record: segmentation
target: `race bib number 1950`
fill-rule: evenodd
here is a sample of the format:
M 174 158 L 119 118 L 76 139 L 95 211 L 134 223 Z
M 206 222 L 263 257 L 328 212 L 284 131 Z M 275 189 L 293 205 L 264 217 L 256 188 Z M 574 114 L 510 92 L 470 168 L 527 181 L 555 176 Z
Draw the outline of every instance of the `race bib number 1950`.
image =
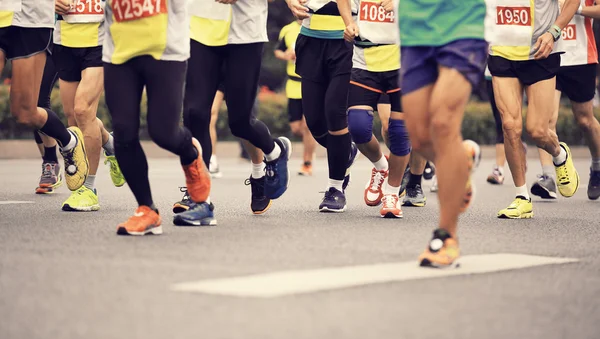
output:
M 68 14 L 73 15 L 85 15 L 89 14 L 96 15 L 100 15 L 104 14 L 103 1 L 101 0 L 75 0 L 73 6 L 69 11 Z
M 362 2 L 361 0 L 360 6 L 359 19 L 362 21 L 382 23 L 394 23 L 394 12 L 386 12 L 384 8 L 377 3 L 373 2 Z
M 531 18 L 530 7 L 510 7 L 498 6 L 497 8 L 496 25 L 508 25 L 527 26 L 531 26 Z
M 161 14 L 167 13 L 167 0 L 112 0 L 112 7 L 116 22 L 130 21 L 155 16 Z

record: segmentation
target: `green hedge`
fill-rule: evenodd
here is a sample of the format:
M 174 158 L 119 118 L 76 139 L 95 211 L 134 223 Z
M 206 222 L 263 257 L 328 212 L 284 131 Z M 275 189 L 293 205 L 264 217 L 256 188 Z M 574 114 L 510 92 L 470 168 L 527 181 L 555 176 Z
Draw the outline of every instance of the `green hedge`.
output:
M 466 111 L 462 129 L 464 138 L 472 139 L 482 144 L 493 144 L 495 140 L 495 125 L 489 104 L 473 101 L 468 104 Z M 287 100 L 283 94 L 260 93 L 260 107 L 258 116 L 270 129 L 273 135 L 289 135 L 287 108 Z M 8 101 L 8 88 L 0 85 L 0 139 L 7 139 L 32 138 L 31 133 L 27 128 L 17 125 L 15 120 L 10 115 Z M 561 106 L 557 129 L 561 140 L 574 145 L 584 145 L 584 139 L 575 122 L 568 106 Z M 225 104 L 220 113 L 219 120 L 217 125 L 219 140 L 233 140 L 227 124 L 226 108 Z M 103 120 L 107 129 L 111 129 L 110 117 L 103 98 L 102 98 L 98 113 L 98 117 Z M 66 123 L 57 89 L 52 94 L 52 107 Z M 146 121 L 142 117 L 141 122 L 142 129 L 141 134 L 142 138 L 148 138 L 145 131 Z M 380 132 L 380 120 L 376 118 L 374 130 L 378 137 Z M 142 105 L 142 116 L 145 117 L 145 96 Z M 596 116 L 600 117 L 599 111 L 596 111 Z

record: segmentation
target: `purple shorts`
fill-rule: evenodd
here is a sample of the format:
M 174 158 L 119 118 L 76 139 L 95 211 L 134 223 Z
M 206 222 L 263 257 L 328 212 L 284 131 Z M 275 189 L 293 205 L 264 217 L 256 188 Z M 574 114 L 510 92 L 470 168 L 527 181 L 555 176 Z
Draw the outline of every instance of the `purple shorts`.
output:
M 485 69 L 488 53 L 488 44 L 485 40 L 477 39 L 460 39 L 441 46 L 425 46 L 401 47 L 401 86 L 403 95 L 419 89 L 436 82 L 438 75 L 438 66 L 443 66 L 457 70 L 475 87 L 482 78 Z

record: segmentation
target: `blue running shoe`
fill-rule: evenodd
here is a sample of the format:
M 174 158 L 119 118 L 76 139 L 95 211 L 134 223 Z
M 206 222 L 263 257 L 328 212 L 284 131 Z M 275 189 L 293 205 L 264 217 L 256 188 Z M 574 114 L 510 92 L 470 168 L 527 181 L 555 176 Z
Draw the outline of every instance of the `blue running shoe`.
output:
M 349 185 L 350 181 L 351 168 L 353 164 L 358 157 L 358 149 L 355 143 L 351 141 L 351 152 L 346 172 L 342 186 L 344 192 Z
M 274 140 L 281 149 L 281 155 L 275 160 L 266 162 L 265 192 L 265 196 L 270 199 L 276 199 L 283 195 L 289 186 L 290 174 L 288 167 L 288 161 L 291 156 L 292 150 L 292 145 L 289 139 L 285 137 L 280 137 Z
M 205 202 L 203 203 L 196 203 L 189 207 L 189 209 L 174 216 L 173 223 L 177 226 L 213 226 L 217 225 L 217 221 L 214 215 L 214 205 Z
M 327 190 L 322 201 L 319 207 L 319 212 L 330 212 L 341 213 L 345 211 L 346 207 L 346 199 L 344 193 L 332 187 Z

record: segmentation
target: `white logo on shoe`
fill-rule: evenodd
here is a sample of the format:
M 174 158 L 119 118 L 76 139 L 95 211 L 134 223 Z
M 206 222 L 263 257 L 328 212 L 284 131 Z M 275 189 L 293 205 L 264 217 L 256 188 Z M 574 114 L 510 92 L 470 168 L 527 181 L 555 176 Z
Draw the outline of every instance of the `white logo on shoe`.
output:
M 144 216 L 144 213 L 142 212 L 136 212 L 134 215 L 134 216 L 139 217 Z

